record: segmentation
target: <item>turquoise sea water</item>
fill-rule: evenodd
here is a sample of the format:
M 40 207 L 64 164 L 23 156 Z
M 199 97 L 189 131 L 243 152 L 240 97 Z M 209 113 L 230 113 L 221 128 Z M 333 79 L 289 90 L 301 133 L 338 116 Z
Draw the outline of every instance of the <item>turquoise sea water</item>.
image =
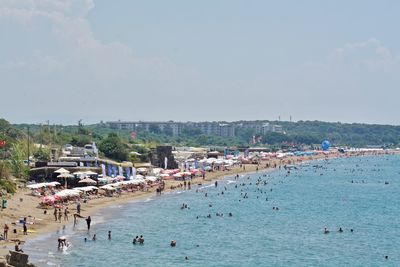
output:
M 400 266 L 400 164 L 400 156 L 383 156 L 379 157 L 364 157 L 317 161 L 291 170 L 290 176 L 284 169 L 271 172 L 262 172 L 241 176 L 237 182 L 233 176 L 219 182 L 217 188 L 213 185 L 193 186 L 191 191 L 177 192 L 137 202 L 106 208 L 91 217 L 94 223 L 89 236 L 85 230 L 85 222 L 81 221 L 75 231 L 68 225 L 64 231 L 40 238 L 27 244 L 25 248 L 33 262 L 41 266 L 59 265 L 64 266 L 268 266 Z M 58 252 L 56 238 L 62 234 L 67 235 L 72 244 L 65 252 Z M 132 237 L 143 234 L 145 239 L 145 245 L 132 245 Z M 89 238 L 96 233 L 98 241 L 85 243 L 84 236 Z M 168 245 L 173 238 L 177 241 L 177 246 L 173 248 Z M 107 240 L 107 231 L 112 229 L 112 241 Z M 324 226 L 332 231 L 328 234 L 323 234 Z M 180 209 L 183 203 L 187 204 L 189 209 Z M 338 233 L 339 227 L 343 227 L 344 233 Z M 257 185 L 257 180 L 268 182 Z M 223 217 L 216 216 L 216 213 L 223 213 Z M 246 192 L 249 198 L 242 198 Z M 278 212 L 272 209 L 279 206 Z M 228 217 L 230 211 L 234 216 Z

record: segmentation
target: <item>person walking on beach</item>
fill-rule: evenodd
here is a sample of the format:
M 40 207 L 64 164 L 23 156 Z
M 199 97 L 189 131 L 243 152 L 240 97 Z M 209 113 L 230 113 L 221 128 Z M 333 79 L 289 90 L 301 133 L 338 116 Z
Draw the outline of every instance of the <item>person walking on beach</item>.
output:
M 58 211 L 58 219 L 61 224 L 62 217 L 62 214 L 61 207 Z
M 91 222 L 91 218 L 89 215 L 86 220 L 87 224 L 88 232 L 90 229 Z
M 53 212 L 55 219 L 56 223 L 58 219 L 57 218 L 57 209 L 58 208 L 54 207 L 54 214 Z
M 26 223 L 24 220 L 23 227 L 23 234 L 26 235 L 27 235 L 27 228 Z
M 69 210 L 68 212 L 68 207 L 66 207 L 64 211 L 64 221 L 68 221 L 69 220 L 68 216 Z
M 8 239 L 8 233 L 9 227 L 6 223 L 4 226 L 3 236 L 5 241 L 6 240 Z
M 81 205 L 79 199 L 77 202 L 77 213 L 80 214 L 81 209 Z

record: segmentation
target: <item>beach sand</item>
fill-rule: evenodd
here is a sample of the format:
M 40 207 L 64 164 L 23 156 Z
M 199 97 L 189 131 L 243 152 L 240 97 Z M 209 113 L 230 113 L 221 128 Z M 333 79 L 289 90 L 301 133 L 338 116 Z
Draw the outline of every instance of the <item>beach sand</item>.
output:
M 68 207 L 70 211 L 69 221 L 56 222 L 53 213 L 54 209 L 48 209 L 45 215 L 44 210 L 38 207 L 40 200 L 39 198 L 31 195 L 29 189 L 19 188 L 16 194 L 8 199 L 7 208 L 0 212 L 0 226 L 2 232 L 5 223 L 9 225 L 8 237 L 8 241 L 0 241 L 0 256 L 5 256 L 14 245 L 16 240 L 24 241 L 33 238 L 38 235 L 54 232 L 66 225 L 73 224 L 73 215 L 76 211 L 76 205 L 71 203 Z M 297 164 L 302 162 L 328 158 L 347 157 L 350 155 L 331 153 L 329 154 L 319 154 L 314 156 L 300 157 L 287 157 L 281 160 L 276 158 L 266 161 L 262 161 L 258 166 L 254 164 L 244 164 L 245 168 L 237 166 L 225 171 L 215 171 L 206 173 L 206 178 L 198 177 L 194 178 L 191 182 L 192 186 L 202 183 L 209 183 L 215 180 L 221 179 L 226 176 L 232 176 L 238 174 L 256 172 L 257 168 L 265 171 L 267 162 L 271 166 L 277 163 L 277 167 L 287 164 Z M 89 216 L 100 209 L 109 205 L 121 204 L 127 202 L 156 194 L 155 192 L 156 188 L 149 188 L 148 192 L 123 193 L 120 197 L 104 197 L 95 199 L 91 199 L 88 203 L 81 202 L 81 215 L 85 217 Z M 23 235 L 22 228 L 22 224 L 18 221 L 24 217 L 28 217 L 28 235 Z M 166 180 L 165 191 L 170 191 L 171 186 L 178 186 L 183 181 Z M 352 153 L 351 156 L 356 156 L 372 154 L 373 153 Z M 18 233 L 12 233 L 15 228 Z M 383 152 L 378 154 L 386 154 L 389 152 Z M 272 170 L 276 168 L 268 168 Z M 374 154 L 378 153 L 375 150 Z

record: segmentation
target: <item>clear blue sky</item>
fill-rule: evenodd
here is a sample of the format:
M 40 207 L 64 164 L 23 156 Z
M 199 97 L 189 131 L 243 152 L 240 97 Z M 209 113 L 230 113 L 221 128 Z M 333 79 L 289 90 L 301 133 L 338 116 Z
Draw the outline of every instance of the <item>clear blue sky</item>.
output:
M 1 96 L 0 115 L 14 123 L 33 122 L 75 123 L 81 118 L 85 124 L 105 120 L 173 120 L 184 121 L 258 119 L 289 119 L 290 114 L 294 120 L 316 120 L 394 124 L 399 125 L 398 108 L 400 73 L 399 1 L 264 1 L 204 0 L 200 1 L 68 0 L 36 0 L 24 1 L 0 0 L 0 80 Z

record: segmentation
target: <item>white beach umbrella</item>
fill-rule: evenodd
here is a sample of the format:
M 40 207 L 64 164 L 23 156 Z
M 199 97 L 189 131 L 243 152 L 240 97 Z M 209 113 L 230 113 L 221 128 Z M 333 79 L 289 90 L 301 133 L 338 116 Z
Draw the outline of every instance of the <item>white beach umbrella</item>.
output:
M 63 168 L 59 168 L 61 169 L 56 170 L 55 173 L 61 173 L 59 174 L 66 173 L 71 173 L 69 171 Z
M 90 178 L 85 178 L 81 180 L 77 183 L 95 184 L 96 184 L 98 183 L 94 180 Z
M 56 177 L 60 178 L 64 178 L 65 180 L 65 187 L 67 187 L 67 179 L 71 178 L 75 178 L 73 177 L 75 176 L 68 173 L 62 173 Z
M 145 180 L 149 181 L 154 182 L 157 180 L 157 177 L 153 176 L 147 176 L 146 175 Z

